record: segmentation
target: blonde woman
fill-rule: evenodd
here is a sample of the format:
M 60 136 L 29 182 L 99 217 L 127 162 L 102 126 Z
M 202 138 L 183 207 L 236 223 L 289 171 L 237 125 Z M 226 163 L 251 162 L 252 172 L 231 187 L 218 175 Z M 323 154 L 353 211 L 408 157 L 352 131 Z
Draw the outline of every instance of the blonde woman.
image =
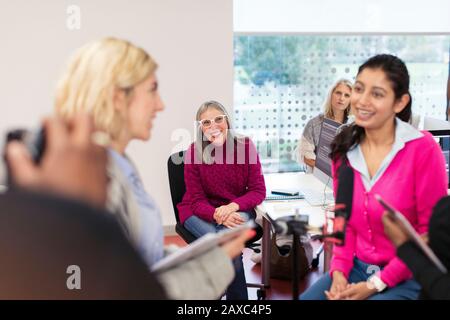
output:
M 352 83 L 349 81 L 344 79 L 340 79 L 330 89 L 324 105 L 324 112 L 309 120 L 298 143 L 297 152 L 298 161 L 305 164 L 310 168 L 315 167 L 316 149 L 318 145 L 321 126 L 325 117 L 327 118 L 343 124 L 347 122 L 350 111 L 350 98 L 352 90 Z
M 162 223 L 158 207 L 152 198 L 145 190 L 137 170 L 125 152 L 129 142 L 135 139 L 144 140 L 150 139 L 153 122 L 157 114 L 165 109 L 158 91 L 158 83 L 155 73 L 157 65 L 146 51 L 124 40 L 108 38 L 90 43 L 79 49 L 70 60 L 64 75 L 58 85 L 55 104 L 56 112 L 63 117 L 70 117 L 81 112 L 90 113 L 93 117 L 96 129 L 108 134 L 112 144 L 109 150 L 110 164 L 108 171 L 110 181 L 108 193 L 108 209 L 118 217 L 130 239 L 149 267 L 161 259 L 164 255 Z M 170 297 L 178 299 L 214 299 L 220 296 L 234 276 L 231 259 L 240 254 L 246 240 L 254 234 L 250 232 L 235 241 L 214 249 L 199 257 L 181 266 L 159 274 L 159 278 Z M 220 276 L 215 273 L 217 269 L 221 270 Z

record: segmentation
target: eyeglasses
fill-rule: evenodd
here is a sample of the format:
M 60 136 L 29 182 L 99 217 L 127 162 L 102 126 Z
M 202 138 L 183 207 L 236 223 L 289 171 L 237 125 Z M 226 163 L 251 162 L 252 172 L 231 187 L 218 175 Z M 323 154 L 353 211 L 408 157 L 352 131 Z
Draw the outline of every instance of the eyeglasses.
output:
M 218 124 L 222 124 L 225 120 L 227 116 L 225 115 L 221 115 L 217 116 L 213 119 L 204 119 L 197 122 L 204 128 L 208 128 L 211 127 L 213 123 Z

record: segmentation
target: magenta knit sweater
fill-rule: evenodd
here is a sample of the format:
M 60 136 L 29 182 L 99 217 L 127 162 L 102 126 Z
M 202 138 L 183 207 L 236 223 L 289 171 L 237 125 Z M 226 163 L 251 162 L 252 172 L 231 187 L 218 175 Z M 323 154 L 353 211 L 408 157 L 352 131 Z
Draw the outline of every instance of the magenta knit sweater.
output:
M 240 153 L 236 151 L 234 155 L 226 161 L 226 143 L 221 150 L 216 149 L 216 154 L 222 152 L 223 156 L 221 161 L 216 161 L 212 164 L 198 163 L 195 158 L 194 145 L 193 143 L 186 152 L 184 171 L 186 191 L 182 201 L 178 206 L 180 219 L 182 223 L 193 214 L 209 222 L 213 222 L 213 215 L 216 208 L 234 202 L 239 205 L 239 211 L 249 211 L 261 203 L 265 199 L 266 193 L 264 178 L 258 154 L 254 145 L 250 139 L 246 139 L 244 143 L 238 146 Z

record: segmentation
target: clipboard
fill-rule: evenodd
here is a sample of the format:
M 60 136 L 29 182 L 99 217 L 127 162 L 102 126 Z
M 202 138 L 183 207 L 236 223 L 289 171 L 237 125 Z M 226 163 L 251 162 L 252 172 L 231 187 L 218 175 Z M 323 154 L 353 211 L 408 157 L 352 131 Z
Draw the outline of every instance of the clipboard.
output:
M 169 269 L 203 254 L 215 247 L 227 242 L 239 236 L 245 231 L 255 227 L 255 223 L 251 220 L 235 228 L 222 231 L 215 233 L 209 233 L 198 239 L 186 246 L 175 251 L 174 253 L 170 254 L 157 262 L 151 267 L 151 271 L 156 272 L 160 272 Z
M 447 269 L 427 244 L 423 240 L 403 214 L 394 208 L 382 199 L 380 195 L 376 194 L 375 197 L 376 199 L 388 212 L 395 219 L 400 222 L 409 236 L 418 246 L 423 252 L 433 263 L 442 273 L 447 273 Z

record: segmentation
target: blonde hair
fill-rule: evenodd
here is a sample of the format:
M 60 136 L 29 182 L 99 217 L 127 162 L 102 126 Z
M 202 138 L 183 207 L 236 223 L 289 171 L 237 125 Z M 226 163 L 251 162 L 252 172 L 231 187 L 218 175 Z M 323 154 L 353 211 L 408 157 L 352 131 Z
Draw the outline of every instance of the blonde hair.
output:
M 332 95 L 337 87 L 342 84 L 345 85 L 352 91 L 353 84 L 348 80 L 346 79 L 339 79 L 330 89 L 324 104 L 324 114 L 325 118 L 334 119 L 334 114 L 331 103 L 332 97 Z M 350 109 L 350 101 L 349 104 L 346 110 L 344 118 L 346 120 L 347 116 L 349 115 Z
M 133 87 L 143 81 L 155 72 L 157 65 L 147 52 L 127 41 L 113 38 L 107 38 L 89 43 L 78 49 L 69 60 L 67 67 L 57 86 L 55 101 L 55 110 L 61 117 L 70 117 L 81 111 L 90 113 L 93 117 L 96 128 L 106 132 L 113 138 L 117 138 L 123 128 L 125 120 L 114 107 L 114 96 L 116 90 L 124 90 L 128 99 L 132 99 Z

